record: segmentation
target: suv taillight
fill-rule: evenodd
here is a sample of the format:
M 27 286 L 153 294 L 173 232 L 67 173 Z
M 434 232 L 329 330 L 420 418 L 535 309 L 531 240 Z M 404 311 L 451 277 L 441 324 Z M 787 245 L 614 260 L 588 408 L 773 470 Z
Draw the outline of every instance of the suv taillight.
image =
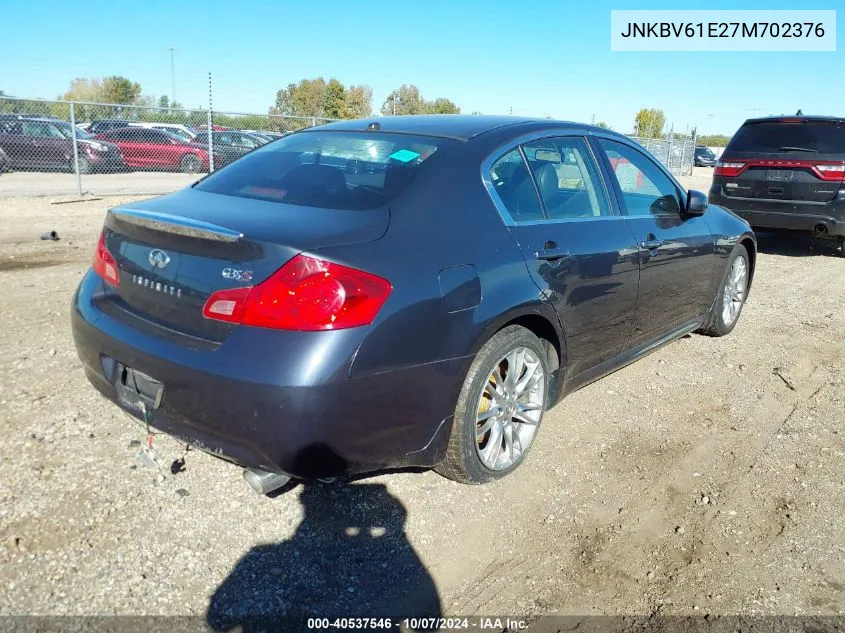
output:
M 391 282 L 372 274 L 300 254 L 293 258 L 267 279 L 258 285 L 217 291 L 207 299 L 202 314 L 207 318 L 233 323 L 275 329 L 307 331 L 332 330 L 368 325 L 373 321 L 392 290 Z
M 840 181 L 845 180 L 845 164 L 817 164 L 815 166 L 822 179 L 826 181 Z
M 731 177 L 737 176 L 745 169 L 745 162 L 727 162 L 717 161 L 714 170 L 714 175 L 726 176 Z
M 108 250 L 105 243 L 105 229 L 100 234 L 95 254 L 93 264 L 94 271 L 105 281 L 116 287 L 119 287 L 119 277 L 118 266 L 116 260 Z

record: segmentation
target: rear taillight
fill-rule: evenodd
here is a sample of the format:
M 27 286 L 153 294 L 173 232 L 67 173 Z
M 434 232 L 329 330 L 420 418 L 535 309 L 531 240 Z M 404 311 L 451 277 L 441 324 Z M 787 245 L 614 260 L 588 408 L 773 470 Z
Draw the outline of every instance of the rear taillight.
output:
M 93 269 L 101 278 L 115 287 L 119 286 L 119 279 L 118 266 L 116 260 L 108 250 L 105 243 L 105 231 L 102 231 L 99 238 L 93 262 Z
M 845 180 L 845 164 L 817 164 L 815 167 L 822 179 L 826 181 L 840 181 Z
M 210 296 L 202 311 L 206 318 L 246 325 L 276 329 L 305 331 L 334 330 L 368 325 L 373 321 L 392 290 L 390 282 L 380 277 L 362 271 L 299 254 L 259 285 L 217 291 Z
M 747 163 L 741 162 L 727 162 L 717 161 L 715 165 L 714 175 L 728 176 L 729 177 L 738 176 L 744 169 Z

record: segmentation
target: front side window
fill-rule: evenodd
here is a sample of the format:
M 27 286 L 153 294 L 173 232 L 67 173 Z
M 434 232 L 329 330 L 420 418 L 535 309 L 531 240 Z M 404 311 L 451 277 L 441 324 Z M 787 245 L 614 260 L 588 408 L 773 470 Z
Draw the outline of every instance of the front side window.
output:
M 539 140 L 526 144 L 523 149 L 533 174 L 549 219 L 564 219 L 597 217 L 610 215 L 610 207 L 595 163 L 584 139 L 579 137 L 559 137 Z
M 658 166 L 654 161 L 635 149 L 625 144 L 605 139 L 597 139 L 600 145 L 607 155 L 615 178 L 619 186 L 628 215 L 635 216 L 662 215 L 678 215 L 681 210 L 681 195 L 675 184 Z
M 53 124 L 45 122 L 29 121 L 25 121 L 24 126 L 25 134 L 32 137 L 53 138 L 64 139 L 64 136 Z
M 508 213 L 515 222 L 535 221 L 544 219 L 543 211 L 533 181 L 520 151 L 517 147 L 499 158 L 492 166 L 490 170 L 490 180 L 494 189 L 504 205 Z
M 424 171 L 433 156 L 435 160 L 457 142 L 446 139 L 401 134 L 352 132 L 308 131 L 290 135 L 276 143 L 263 146 L 207 177 L 195 185 L 196 189 L 219 194 L 281 202 L 297 205 L 349 210 L 376 208 L 388 203 Z

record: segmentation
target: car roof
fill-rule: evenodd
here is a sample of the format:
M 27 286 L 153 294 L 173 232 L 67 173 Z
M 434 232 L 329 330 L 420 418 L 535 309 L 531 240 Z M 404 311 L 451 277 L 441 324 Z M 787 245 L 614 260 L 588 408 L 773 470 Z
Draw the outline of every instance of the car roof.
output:
M 37 116 L 20 116 L 15 118 L 20 121 L 41 122 L 56 123 L 60 122 L 65 123 L 63 120 L 51 117 Z
M 749 125 L 761 123 L 796 122 L 822 122 L 845 123 L 845 118 L 836 116 L 814 115 L 781 115 L 777 116 L 772 116 L 747 119 L 742 125 Z
M 466 141 L 485 133 L 505 127 L 519 125 L 521 132 L 528 132 L 533 129 L 577 127 L 582 128 L 591 128 L 591 126 L 570 122 L 548 119 L 512 116 L 484 115 L 444 114 L 440 115 L 409 115 L 377 117 L 335 122 L 303 130 L 308 131 L 332 130 L 341 131 L 365 131 L 370 125 L 378 124 L 378 131 L 385 133 L 401 133 L 443 137 Z

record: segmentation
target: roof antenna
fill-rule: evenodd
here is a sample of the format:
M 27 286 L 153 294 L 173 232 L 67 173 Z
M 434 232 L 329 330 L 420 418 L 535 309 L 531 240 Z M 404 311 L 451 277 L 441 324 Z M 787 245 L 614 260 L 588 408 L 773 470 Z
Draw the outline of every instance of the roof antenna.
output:
M 803 114 L 802 109 L 800 109 L 796 112 L 796 116 L 803 116 Z

